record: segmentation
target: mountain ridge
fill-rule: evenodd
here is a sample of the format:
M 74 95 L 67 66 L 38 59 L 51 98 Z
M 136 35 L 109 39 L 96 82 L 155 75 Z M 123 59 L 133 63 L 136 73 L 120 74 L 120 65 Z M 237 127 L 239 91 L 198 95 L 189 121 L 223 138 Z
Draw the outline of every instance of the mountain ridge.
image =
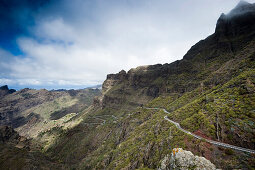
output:
M 253 19 L 253 15 L 243 15 L 232 20 L 222 20 L 221 16 L 216 25 L 215 33 L 191 47 L 182 59 L 168 64 L 159 64 L 134 68 L 127 72 L 123 70 L 116 74 L 109 74 L 102 86 L 102 96 L 95 98 L 93 106 L 84 119 L 84 123 L 75 128 L 60 139 L 58 143 L 49 150 L 49 154 L 58 159 L 66 160 L 67 164 L 75 167 L 76 163 L 80 169 L 131 169 L 144 168 L 155 169 L 160 166 L 160 161 L 169 153 L 169 149 L 181 147 L 209 160 L 218 168 L 227 169 L 245 169 L 254 168 L 253 163 L 255 159 L 247 153 L 240 153 L 230 149 L 226 149 L 212 145 L 202 140 L 198 140 L 178 130 L 175 126 L 164 119 L 166 115 L 163 111 L 156 111 L 148 110 L 141 107 L 164 108 L 170 112 L 169 119 L 179 123 L 183 127 L 196 135 L 238 146 L 254 149 L 253 141 L 254 121 L 254 90 L 255 48 L 254 23 L 250 24 Z M 102 116 L 111 115 L 117 116 L 117 120 L 107 118 L 105 124 L 97 125 L 92 132 L 83 130 L 88 128 L 86 123 L 94 116 Z M 71 136 L 83 142 L 83 146 L 71 147 L 77 143 L 69 138 Z M 68 147 L 73 149 L 63 150 Z M 60 154 L 55 155 L 56 151 Z

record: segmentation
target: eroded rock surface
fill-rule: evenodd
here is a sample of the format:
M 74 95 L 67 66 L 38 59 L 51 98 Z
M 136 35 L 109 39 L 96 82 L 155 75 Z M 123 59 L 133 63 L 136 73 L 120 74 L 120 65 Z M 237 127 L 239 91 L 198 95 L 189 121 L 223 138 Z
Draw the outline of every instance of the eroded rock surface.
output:
M 197 156 L 192 153 L 192 152 L 184 150 L 181 148 L 174 148 L 172 151 L 171 156 L 169 155 L 165 156 L 161 163 L 161 167 L 158 169 L 161 170 L 179 169 L 182 170 L 190 169 L 201 170 L 216 170 L 216 166 L 213 164 L 208 160 L 206 158 Z

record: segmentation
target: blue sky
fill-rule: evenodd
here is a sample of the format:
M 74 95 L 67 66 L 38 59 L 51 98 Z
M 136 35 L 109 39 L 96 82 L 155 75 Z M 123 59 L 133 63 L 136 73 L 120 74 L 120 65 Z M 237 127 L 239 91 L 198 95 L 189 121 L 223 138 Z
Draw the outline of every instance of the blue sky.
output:
M 227 13 L 236 6 L 239 0 L 119 0 L 18 0 L 0 0 L 0 85 L 8 84 L 10 87 L 18 89 L 26 87 L 35 88 L 81 88 L 98 84 L 102 84 L 105 79 L 107 74 L 118 72 L 123 69 L 127 71 L 131 68 L 143 65 L 162 63 L 169 63 L 181 59 L 190 47 L 200 40 L 205 38 L 214 32 L 216 22 L 221 13 Z M 255 0 L 248 0 L 248 2 L 254 3 Z

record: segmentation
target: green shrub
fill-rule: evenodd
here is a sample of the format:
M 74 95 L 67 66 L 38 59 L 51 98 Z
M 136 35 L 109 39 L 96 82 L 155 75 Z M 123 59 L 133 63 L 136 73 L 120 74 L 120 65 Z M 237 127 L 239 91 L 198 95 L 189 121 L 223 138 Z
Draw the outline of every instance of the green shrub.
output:
M 226 150 L 225 148 L 225 153 L 228 155 L 233 155 L 234 153 L 235 152 L 231 149 L 227 148 Z

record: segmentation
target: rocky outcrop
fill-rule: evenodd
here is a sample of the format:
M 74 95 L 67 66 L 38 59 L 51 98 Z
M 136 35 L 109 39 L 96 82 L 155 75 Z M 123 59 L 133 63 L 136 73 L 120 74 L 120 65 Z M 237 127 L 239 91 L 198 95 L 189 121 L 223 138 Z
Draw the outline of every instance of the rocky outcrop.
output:
M 7 85 L 3 85 L 5 86 L 1 86 L 0 89 L 0 97 L 2 97 L 9 94 L 16 92 L 17 91 L 13 89 L 9 89 Z
M 218 20 L 216 26 L 215 33 L 210 36 L 204 40 L 202 40 L 193 46 L 192 46 L 190 50 L 185 54 L 184 59 L 191 60 L 195 58 L 200 55 L 202 57 L 205 53 L 204 63 L 208 60 L 219 56 L 225 53 L 233 54 L 247 45 L 250 41 L 254 39 L 255 35 L 255 4 L 251 4 L 246 2 L 241 1 L 230 13 L 226 14 L 222 14 Z
M 255 4 L 251 4 L 246 2 L 240 2 L 236 7 L 227 14 L 222 14 L 218 20 L 217 23 L 216 27 L 215 32 L 219 36 L 223 36 L 229 38 L 231 38 L 242 35 L 250 36 L 250 34 L 254 34 L 255 30 L 255 22 L 254 24 L 255 16 Z
M 94 104 L 98 105 L 102 108 L 109 107 L 115 107 L 124 103 L 127 103 L 128 105 L 137 106 L 144 103 L 148 102 L 148 100 L 158 96 L 159 94 L 159 87 L 153 84 L 154 79 L 159 76 L 159 71 L 158 73 L 156 69 L 161 68 L 162 65 L 158 65 L 156 66 L 144 66 L 133 69 L 127 72 L 123 70 L 116 74 L 111 74 L 107 75 L 107 78 L 104 82 L 102 86 L 102 96 L 98 97 L 94 99 Z M 139 98 L 141 99 L 139 102 Z
M 218 44 L 218 49 L 223 49 L 219 47 L 222 46 L 230 52 L 234 53 L 239 50 L 246 46 L 255 36 L 255 4 L 251 4 L 243 1 L 241 1 L 230 13 L 221 15 L 217 22 L 214 37 Z
M 178 169 L 183 170 L 190 169 L 199 170 L 203 169 L 204 170 L 216 170 L 216 168 L 214 164 L 213 164 L 208 160 L 203 157 L 196 156 L 192 154 L 192 152 L 184 150 L 181 148 L 174 148 L 172 151 L 171 156 L 169 155 L 165 156 L 161 163 L 159 170 L 167 170 Z
M 19 135 L 12 127 L 6 126 L 0 126 L 0 144 L 8 144 L 14 146 L 18 148 L 29 148 L 29 142 L 26 138 Z
M 116 74 L 108 74 L 107 77 L 102 86 L 102 93 L 105 94 L 113 87 L 118 84 L 124 81 L 125 79 L 126 81 L 127 76 L 126 71 L 123 70 L 118 73 Z
M 15 131 L 14 130 L 14 129 L 8 126 L 0 126 L 0 141 L 4 143 L 12 141 L 16 141 L 15 142 L 18 140 L 19 136 L 17 132 Z

